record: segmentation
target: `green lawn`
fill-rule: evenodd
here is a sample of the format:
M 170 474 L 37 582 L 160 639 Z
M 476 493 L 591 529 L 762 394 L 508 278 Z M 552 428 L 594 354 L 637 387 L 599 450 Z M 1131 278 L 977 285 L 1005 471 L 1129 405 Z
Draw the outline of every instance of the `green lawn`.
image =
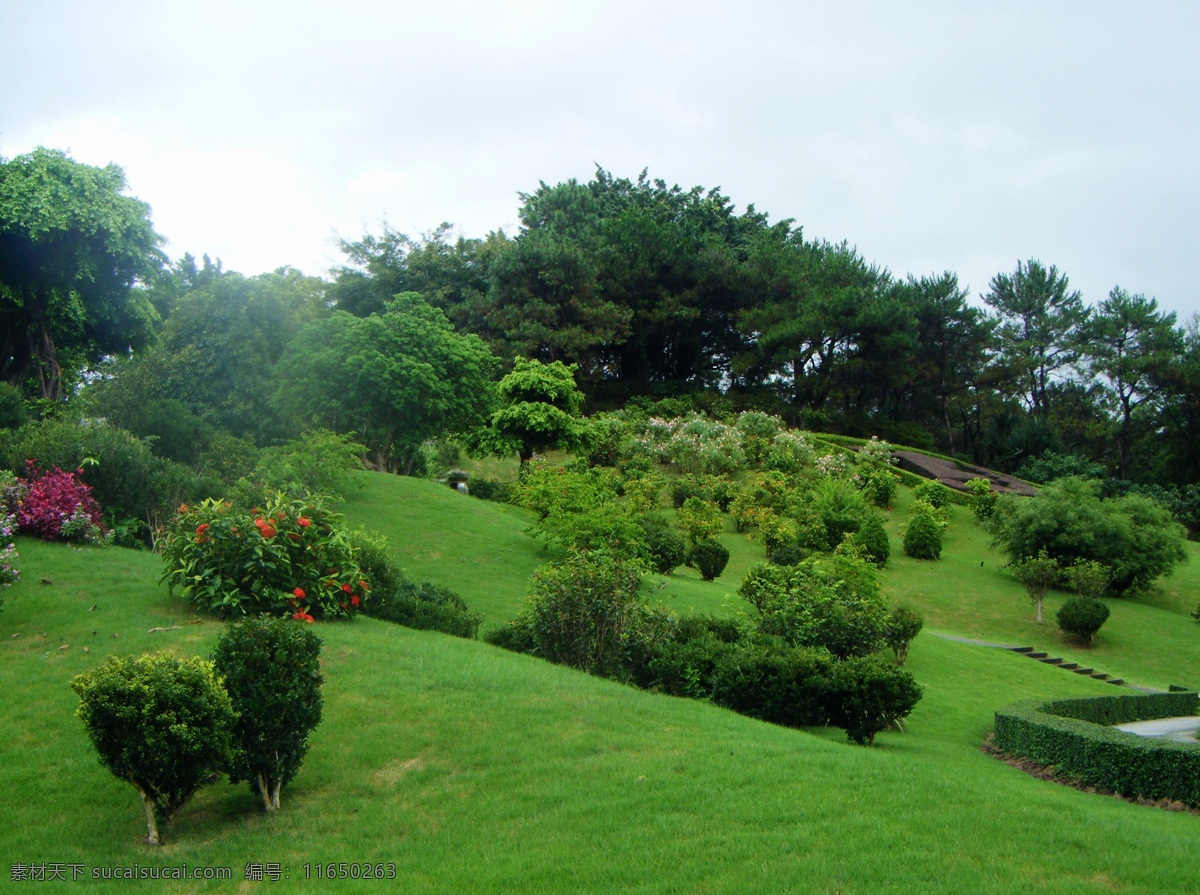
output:
M 305 878 L 304 865 L 339 861 L 395 864 L 391 892 L 973 892 L 1200 892 L 1199 816 L 1138 806 L 1036 780 L 985 755 L 978 749 L 997 708 L 1017 699 L 1112 693 L 1114 688 L 1004 652 L 920 635 L 909 662 L 926 693 L 903 732 L 883 733 L 874 750 L 850 746 L 840 730 L 798 731 L 775 727 L 696 702 L 649 694 L 478 643 L 367 620 L 322 624 L 326 709 L 303 769 L 283 794 L 280 815 L 265 818 L 245 787 L 215 784 L 187 806 L 157 852 L 141 845 L 145 824 L 135 792 L 99 766 L 77 718 L 69 681 L 110 654 L 165 648 L 183 656 L 208 652 L 221 627 L 166 594 L 156 556 L 117 549 L 84 550 L 21 539 L 23 581 L 7 591 L 0 619 L 0 677 L 5 685 L 0 786 L 7 795 L 0 847 L 8 862 L 58 862 L 100 866 L 229 866 L 233 883 L 94 883 L 90 891 L 293 891 L 363 890 L 367 885 Z M 385 532 L 411 575 L 453 586 L 496 621 L 522 602 L 528 572 L 544 558 L 521 513 L 411 480 L 375 475 L 343 507 L 349 517 Z M 1026 600 L 969 516 L 961 513 L 950 530 L 941 562 L 918 564 L 903 558 L 896 538 L 886 588 L 920 605 L 932 628 L 969 636 L 1058 644 L 1052 624 L 1038 630 Z M 1142 683 L 1197 682 L 1195 651 L 1200 625 L 1159 602 L 1117 603 L 1088 661 Z M 663 598 L 706 610 L 736 612 L 736 573 L 709 584 L 673 574 Z M 242 881 L 247 862 L 277 862 L 290 871 L 289 883 Z M 761 555 L 761 547 L 729 532 L 725 538 L 746 566 Z M 38 891 L 77 891 L 79 885 L 44 883 Z

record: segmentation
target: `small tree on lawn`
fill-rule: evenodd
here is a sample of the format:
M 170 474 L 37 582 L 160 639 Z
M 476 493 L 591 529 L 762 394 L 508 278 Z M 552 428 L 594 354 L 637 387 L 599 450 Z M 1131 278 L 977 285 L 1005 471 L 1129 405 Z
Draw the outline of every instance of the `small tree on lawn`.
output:
M 1043 603 L 1046 592 L 1061 578 L 1062 571 L 1057 561 L 1047 555 L 1045 551 L 1040 551 L 1037 556 L 1026 558 L 1012 562 L 1011 566 L 1014 575 L 1026 588 L 1030 599 L 1036 607 L 1036 620 L 1038 624 L 1043 624 Z
M 321 640 L 303 623 L 286 619 L 260 618 L 229 625 L 214 649 L 214 665 L 221 675 L 239 717 L 233 730 L 238 747 L 229 766 L 230 782 L 249 781 L 252 790 L 262 798 L 264 811 L 278 811 L 280 788 L 294 778 L 308 749 L 308 736 L 321 720 L 322 703 L 319 659 Z
M 519 356 L 515 362 L 513 371 L 504 377 L 497 386 L 501 407 L 493 413 L 487 426 L 473 433 L 471 446 L 475 451 L 502 456 L 517 452 L 523 469 L 536 452 L 554 448 L 572 450 L 583 447 L 588 429 L 586 423 L 580 419 L 583 397 L 574 380 L 575 365 L 568 366 L 558 361 L 549 365 Z
M 229 698 L 213 670 L 212 663 L 199 659 L 181 661 L 163 653 L 138 657 L 110 657 L 105 665 L 75 678 L 71 686 L 82 701 L 77 711 L 102 762 L 117 778 L 132 783 L 144 802 L 149 845 L 159 845 L 158 821 L 170 825 L 181 808 L 204 786 L 215 781 L 231 757 L 231 730 L 236 717 Z

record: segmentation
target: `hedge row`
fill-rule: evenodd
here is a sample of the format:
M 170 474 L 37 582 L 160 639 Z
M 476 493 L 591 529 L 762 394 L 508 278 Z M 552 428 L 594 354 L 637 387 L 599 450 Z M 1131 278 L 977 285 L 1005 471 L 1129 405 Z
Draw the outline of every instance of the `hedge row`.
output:
M 1184 743 L 1144 737 L 1114 729 L 1109 725 L 1170 717 L 1200 714 L 1200 696 L 1194 692 L 1174 692 L 1159 694 L 1135 694 L 1049 702 L 1033 701 L 1018 703 L 995 714 L 995 744 L 1003 750 L 1050 766 L 1087 784 L 1106 787 L 1128 796 L 1177 800 L 1200 808 L 1200 743 Z

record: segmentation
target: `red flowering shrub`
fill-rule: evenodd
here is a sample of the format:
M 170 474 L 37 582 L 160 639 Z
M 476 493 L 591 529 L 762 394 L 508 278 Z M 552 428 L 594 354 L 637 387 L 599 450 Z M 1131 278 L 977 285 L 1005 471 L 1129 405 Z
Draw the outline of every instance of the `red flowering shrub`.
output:
M 342 532 L 341 517 L 318 504 L 280 495 L 265 507 L 242 511 L 221 500 L 208 500 L 194 507 L 182 506 L 161 543 L 165 568 L 162 580 L 199 607 L 226 616 L 273 614 L 310 622 L 317 618 L 346 617 L 356 613 L 369 592 L 364 577 Z
M 91 487 L 79 480 L 80 470 L 65 472 L 56 467 L 51 471 L 40 470 L 34 460 L 26 460 L 27 477 L 16 515 L 19 532 L 48 540 L 67 539 L 72 535 L 77 539 L 86 538 L 93 530 L 101 531 L 101 509 L 91 495 Z M 68 523 L 68 532 L 64 534 L 64 523 Z

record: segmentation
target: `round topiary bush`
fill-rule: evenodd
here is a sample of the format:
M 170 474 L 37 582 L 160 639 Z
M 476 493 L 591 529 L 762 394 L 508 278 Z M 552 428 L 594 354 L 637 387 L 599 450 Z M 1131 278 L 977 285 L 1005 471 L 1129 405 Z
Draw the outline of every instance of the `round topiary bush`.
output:
M 688 565 L 700 572 L 704 581 L 714 581 L 724 570 L 730 557 L 729 551 L 725 546 L 714 540 L 706 540 L 695 544 L 688 553 Z
M 918 513 L 911 518 L 904 535 L 903 547 L 906 555 L 918 559 L 939 560 L 942 544 L 941 531 L 936 521 L 929 515 L 925 513 Z
M 1089 647 L 1096 633 L 1110 615 L 1110 611 L 1106 604 L 1092 598 L 1076 597 L 1066 602 L 1059 610 L 1056 615 L 1058 626 L 1063 632 L 1081 637 Z
M 886 565 L 890 555 L 890 542 L 882 520 L 876 514 L 871 514 L 864 521 L 858 531 L 850 537 L 860 556 L 869 563 L 881 568 Z
M 668 575 L 676 568 L 685 562 L 687 555 L 687 546 L 683 537 L 669 528 L 665 518 L 657 515 L 644 516 L 639 522 L 644 534 L 644 542 L 652 564 L 659 574 Z
M 229 625 L 216 644 L 213 655 L 214 668 L 221 675 L 238 718 L 233 729 L 238 748 L 229 767 L 230 782 L 249 781 L 252 791 L 261 797 L 265 811 L 278 811 L 280 788 L 294 777 L 308 749 L 308 736 L 321 720 L 322 704 L 319 660 L 321 641 L 308 626 L 292 620 L 260 618 Z
M 158 820 L 169 825 L 182 807 L 204 786 L 214 781 L 229 764 L 233 753 L 232 732 L 236 712 L 211 663 L 200 659 L 181 661 L 164 653 L 137 657 L 110 657 L 106 664 L 75 678 L 70 686 L 82 701 L 77 711 L 102 762 L 118 779 L 132 783 L 143 800 L 148 831 L 147 844 L 159 845 Z
M 786 567 L 798 565 L 809 557 L 809 552 L 797 544 L 785 544 L 768 552 L 767 559 L 773 565 Z

